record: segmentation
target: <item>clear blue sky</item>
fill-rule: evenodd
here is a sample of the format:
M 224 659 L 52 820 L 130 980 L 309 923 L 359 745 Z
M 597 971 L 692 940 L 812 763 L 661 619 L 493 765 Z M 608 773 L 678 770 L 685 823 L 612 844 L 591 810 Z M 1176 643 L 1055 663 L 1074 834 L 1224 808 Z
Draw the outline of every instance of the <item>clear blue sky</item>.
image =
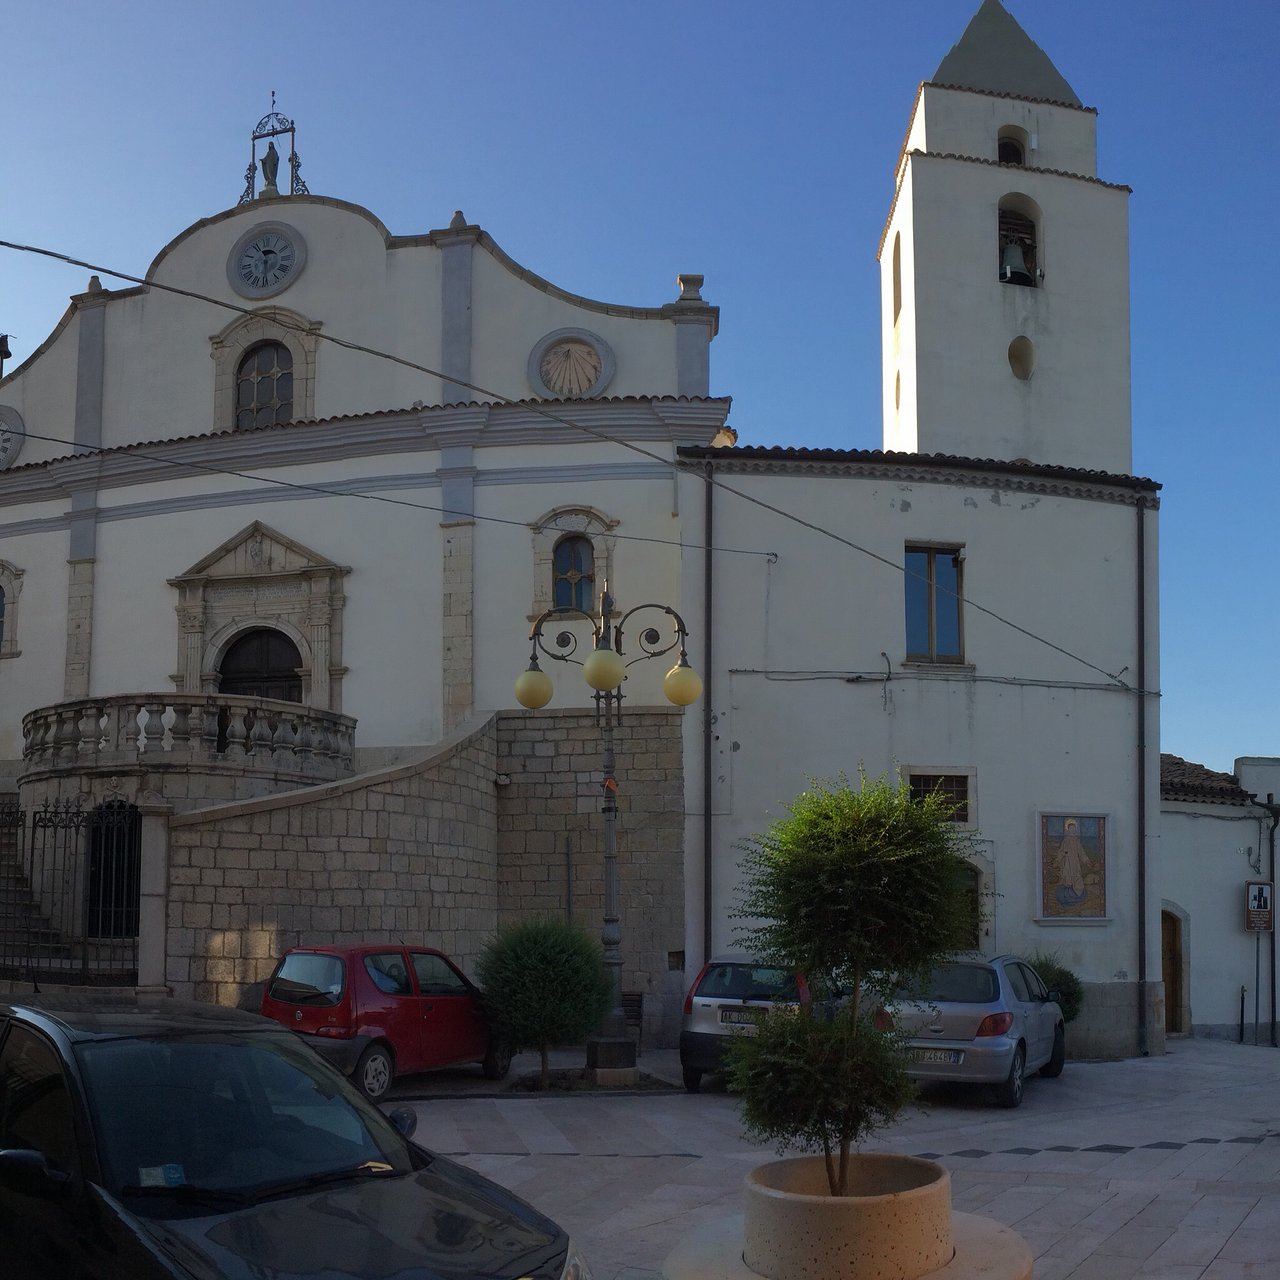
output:
M 191 222 L 235 204 L 242 188 L 250 131 L 277 91 L 279 111 L 296 118 L 303 175 L 313 192 L 365 204 L 396 234 L 442 227 L 459 207 L 527 267 L 574 292 L 624 304 L 655 305 L 674 298 L 676 272 L 700 271 L 723 319 L 713 350 L 713 392 L 734 396 L 733 422 L 743 443 L 876 448 L 880 442 L 878 244 L 913 95 L 962 32 L 979 0 L 817 3 L 778 0 L 405 3 L 125 3 L 13 0 L 2 17 L 0 235 L 140 274 L 163 245 Z M 1280 7 L 1274 0 L 1007 0 L 1007 7 L 1051 57 L 1084 103 L 1099 110 L 1099 177 L 1131 185 L 1135 471 L 1162 481 L 1163 748 L 1224 770 L 1238 754 L 1278 754 L 1276 496 L 1280 485 L 1278 187 L 1276 90 Z M 45 338 L 88 273 L 0 249 L 0 330 L 13 333 L 14 366 Z

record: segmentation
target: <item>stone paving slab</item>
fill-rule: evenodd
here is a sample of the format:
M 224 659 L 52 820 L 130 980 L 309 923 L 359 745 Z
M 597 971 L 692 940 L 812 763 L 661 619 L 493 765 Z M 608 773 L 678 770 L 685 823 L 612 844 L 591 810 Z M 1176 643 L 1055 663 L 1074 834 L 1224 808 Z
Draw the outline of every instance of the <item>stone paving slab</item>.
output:
M 865 1149 L 933 1156 L 952 1172 L 954 1207 L 1010 1226 L 1026 1238 L 1035 1256 L 1035 1280 L 1280 1280 L 1280 1053 L 1265 1047 L 1173 1038 L 1162 1058 L 1113 1063 L 1069 1063 L 1060 1080 L 1030 1080 L 1021 1109 L 999 1110 L 980 1092 L 935 1087 Z M 641 1071 L 672 1083 L 671 1090 L 539 1096 L 503 1091 L 468 1069 L 399 1081 L 392 1101 L 416 1107 L 421 1140 L 504 1184 L 561 1222 L 580 1242 L 598 1280 L 658 1280 L 664 1258 L 689 1234 L 739 1211 L 744 1172 L 775 1154 L 743 1139 L 735 1100 L 713 1086 L 694 1096 L 683 1092 L 674 1051 L 648 1051 L 640 1058 Z M 553 1065 L 581 1065 L 581 1054 L 563 1053 Z M 513 1070 L 532 1070 L 537 1060 L 523 1055 Z

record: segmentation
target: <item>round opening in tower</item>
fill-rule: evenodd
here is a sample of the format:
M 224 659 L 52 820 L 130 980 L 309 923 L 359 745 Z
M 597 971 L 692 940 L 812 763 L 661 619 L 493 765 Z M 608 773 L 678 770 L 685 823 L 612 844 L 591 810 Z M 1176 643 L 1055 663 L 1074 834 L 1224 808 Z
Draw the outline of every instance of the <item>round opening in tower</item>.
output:
M 1027 337 L 1019 335 L 1008 346 L 1008 362 L 1013 375 L 1021 381 L 1026 381 L 1031 378 L 1035 364 L 1035 346 Z

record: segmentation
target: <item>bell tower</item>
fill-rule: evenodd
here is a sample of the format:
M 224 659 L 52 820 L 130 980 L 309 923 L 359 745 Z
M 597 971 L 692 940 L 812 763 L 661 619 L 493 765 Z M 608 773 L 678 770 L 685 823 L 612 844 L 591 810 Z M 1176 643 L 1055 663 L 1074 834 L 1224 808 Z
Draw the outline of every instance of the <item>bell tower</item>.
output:
M 1071 87 L 998 0 L 984 0 L 963 35 L 917 94 L 908 135 L 895 171 L 895 195 L 881 247 L 884 449 L 1035 462 L 1127 474 L 1132 468 L 1130 389 L 1127 187 L 1103 182 L 1096 175 L 1096 112 L 1083 106 Z

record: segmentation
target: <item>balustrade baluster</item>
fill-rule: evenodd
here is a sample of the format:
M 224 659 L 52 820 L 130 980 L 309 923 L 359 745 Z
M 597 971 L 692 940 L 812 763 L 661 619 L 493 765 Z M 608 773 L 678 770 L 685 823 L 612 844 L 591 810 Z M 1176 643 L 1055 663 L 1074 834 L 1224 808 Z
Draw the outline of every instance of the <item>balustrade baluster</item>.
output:
M 249 749 L 249 730 L 246 720 L 249 711 L 243 706 L 225 706 L 227 720 L 226 733 L 226 755 L 232 759 L 243 760 Z
M 165 710 L 164 702 L 148 701 L 142 705 L 142 720 L 140 740 L 140 750 L 156 754 L 163 752 L 165 731 L 162 718 Z
M 139 743 L 140 731 L 138 718 L 142 708 L 141 704 L 133 702 L 125 702 L 121 709 L 122 722 L 121 726 L 123 737 L 123 748 L 129 755 L 136 756 L 140 750 Z M 119 739 L 113 745 L 120 746 Z

